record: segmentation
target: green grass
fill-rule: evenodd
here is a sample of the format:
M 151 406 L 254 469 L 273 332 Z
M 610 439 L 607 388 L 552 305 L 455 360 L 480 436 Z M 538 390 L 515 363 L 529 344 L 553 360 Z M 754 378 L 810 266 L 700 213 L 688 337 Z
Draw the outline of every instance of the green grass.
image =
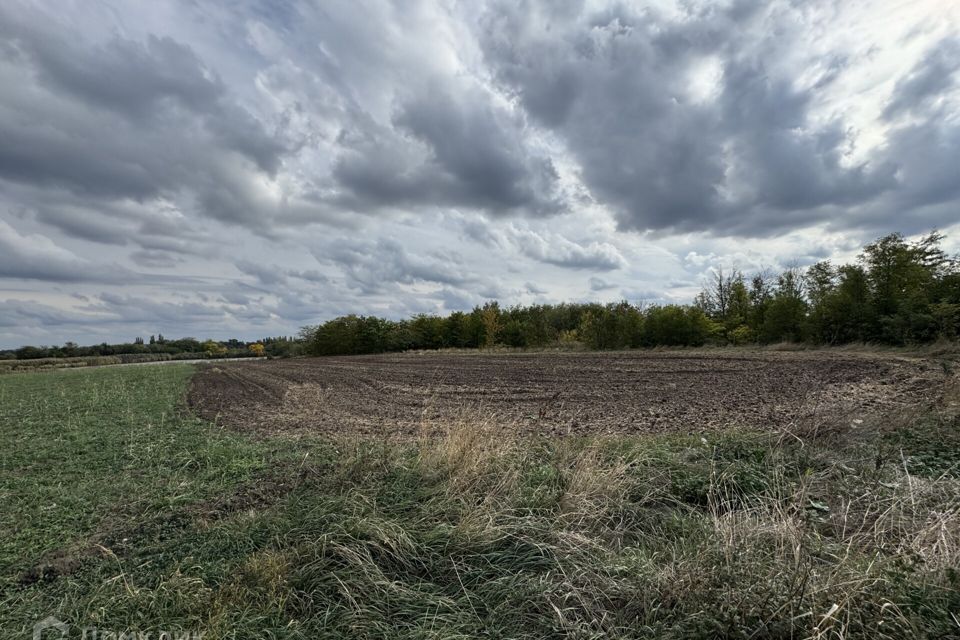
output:
M 954 472 L 960 455 L 955 418 L 937 415 L 857 441 L 796 439 L 749 433 L 605 439 L 521 439 L 481 422 L 445 425 L 441 437 L 404 445 L 351 441 L 251 440 L 181 415 L 177 409 L 190 368 L 160 366 L 16 376 L 0 379 L 0 426 L 3 432 L 0 520 L 4 523 L 0 625 L 5 637 L 27 637 L 34 621 L 52 613 L 74 626 L 120 631 L 197 630 L 212 638 L 940 638 L 960 636 L 960 480 Z M 89 548 L 96 548 L 64 572 L 24 583 L 22 573 L 59 550 Z
M 0 457 L 0 521 L 8 523 L 0 540 L 0 567 L 7 581 L 11 572 L 27 569 L 26 564 L 46 551 L 65 548 L 128 528 L 129 524 L 172 511 L 231 488 L 265 465 L 264 452 L 244 439 L 191 418 L 182 417 L 178 405 L 193 368 L 184 364 L 158 367 L 106 368 L 87 371 L 62 371 L 11 376 L 0 379 L 0 436 L 4 445 Z

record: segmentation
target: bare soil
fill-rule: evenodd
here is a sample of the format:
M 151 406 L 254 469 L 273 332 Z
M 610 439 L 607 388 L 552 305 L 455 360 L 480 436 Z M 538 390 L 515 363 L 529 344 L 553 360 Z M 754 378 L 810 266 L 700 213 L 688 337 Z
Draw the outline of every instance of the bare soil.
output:
M 267 435 L 309 433 L 409 438 L 451 421 L 481 416 L 527 432 L 550 435 L 627 434 L 662 432 L 696 433 L 734 427 L 793 430 L 827 422 L 852 428 L 936 401 L 946 375 L 936 363 L 920 358 L 829 352 L 719 351 L 643 351 L 608 353 L 421 353 L 281 360 L 205 366 L 193 379 L 187 402 L 197 414 L 235 429 Z

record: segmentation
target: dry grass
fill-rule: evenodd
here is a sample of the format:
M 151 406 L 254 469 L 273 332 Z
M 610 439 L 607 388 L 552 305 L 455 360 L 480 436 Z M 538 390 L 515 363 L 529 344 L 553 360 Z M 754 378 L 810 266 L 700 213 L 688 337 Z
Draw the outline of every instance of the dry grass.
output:
M 860 433 L 843 441 L 831 430 L 813 430 L 785 438 L 722 436 L 714 443 L 687 439 L 634 441 L 600 440 L 552 443 L 545 473 L 533 493 L 550 506 L 537 512 L 550 536 L 529 540 L 542 545 L 556 566 L 544 582 L 546 605 L 558 629 L 573 636 L 665 634 L 692 637 L 904 638 L 927 637 L 930 608 L 940 616 L 939 633 L 960 633 L 955 607 L 960 600 L 955 569 L 960 563 L 960 474 L 947 472 L 925 477 L 912 473 L 902 450 L 900 464 L 880 462 Z M 544 470 L 543 447 L 489 422 L 459 423 L 419 444 L 418 463 L 443 479 L 448 498 L 459 503 L 458 524 L 476 540 L 495 540 L 511 534 L 528 535 L 531 470 Z M 912 413 L 899 416 L 903 423 L 887 425 L 892 431 L 919 418 Z M 700 492 L 689 492 L 690 473 Z M 932 592 L 941 600 L 923 604 Z
M 207 630 L 207 637 L 348 638 L 710 638 L 883 639 L 960 637 L 960 425 L 950 392 L 938 410 L 902 418 L 906 422 L 850 432 L 794 429 L 790 434 L 725 433 L 708 435 L 549 439 L 530 436 L 488 417 L 465 413 L 452 423 L 426 420 L 416 441 L 258 441 L 257 447 L 273 447 L 274 471 L 298 478 L 288 494 L 219 519 L 187 518 L 140 527 L 122 553 L 92 560 L 69 579 L 6 596 L 7 618 L 48 607 L 70 621 L 94 620 L 103 628 L 177 628 Z

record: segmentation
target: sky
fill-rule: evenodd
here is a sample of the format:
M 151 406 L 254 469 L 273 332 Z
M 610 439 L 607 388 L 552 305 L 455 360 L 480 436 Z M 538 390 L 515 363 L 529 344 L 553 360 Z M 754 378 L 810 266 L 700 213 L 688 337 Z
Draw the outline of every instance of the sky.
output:
M 960 250 L 960 0 L 774 0 L 603 2 L 452 0 L 201 1 L 5 0 L 0 5 L 0 345 L 124 342 L 154 334 L 242 339 L 295 334 L 300 327 L 350 313 L 391 317 L 466 310 L 493 298 L 506 305 L 572 301 L 690 302 L 711 269 L 773 270 L 823 260 L 851 261 L 864 243 L 893 231 L 913 236 L 940 228 L 950 251 Z

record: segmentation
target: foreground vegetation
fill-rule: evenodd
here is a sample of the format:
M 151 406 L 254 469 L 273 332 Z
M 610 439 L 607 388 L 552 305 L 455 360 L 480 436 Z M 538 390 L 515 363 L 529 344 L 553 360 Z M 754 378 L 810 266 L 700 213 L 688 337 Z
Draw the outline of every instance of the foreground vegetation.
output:
M 5 529 L 0 550 L 0 626 L 11 637 L 26 637 L 35 621 L 52 614 L 78 628 L 123 631 L 194 630 L 213 638 L 465 638 L 626 637 L 649 638 L 938 638 L 960 635 L 960 424 L 949 404 L 882 424 L 800 424 L 785 432 L 676 435 L 607 439 L 519 438 L 473 415 L 453 424 L 424 424 L 424 438 L 406 442 L 250 439 L 186 416 L 178 408 L 191 368 L 177 365 L 28 374 L 0 379 L 0 430 L 3 438 L 0 519 Z
M 960 271 L 957 260 L 945 254 L 940 247 L 942 236 L 935 233 L 913 243 L 896 234 L 882 238 L 864 248 L 856 263 L 837 266 L 825 261 L 803 270 L 790 269 L 778 275 L 762 271 L 748 276 L 739 271 L 716 271 L 692 305 L 643 306 L 623 302 L 606 305 L 590 303 L 520 306 L 503 309 L 494 301 L 467 313 L 455 312 L 446 317 L 423 315 L 399 322 L 375 317 L 344 316 L 303 330 L 307 350 L 314 355 L 340 355 L 424 349 L 490 347 L 496 345 L 529 348 L 581 345 L 593 349 L 619 349 L 640 347 L 762 344 L 796 342 L 831 345 L 858 342 L 902 346 L 960 337 Z

